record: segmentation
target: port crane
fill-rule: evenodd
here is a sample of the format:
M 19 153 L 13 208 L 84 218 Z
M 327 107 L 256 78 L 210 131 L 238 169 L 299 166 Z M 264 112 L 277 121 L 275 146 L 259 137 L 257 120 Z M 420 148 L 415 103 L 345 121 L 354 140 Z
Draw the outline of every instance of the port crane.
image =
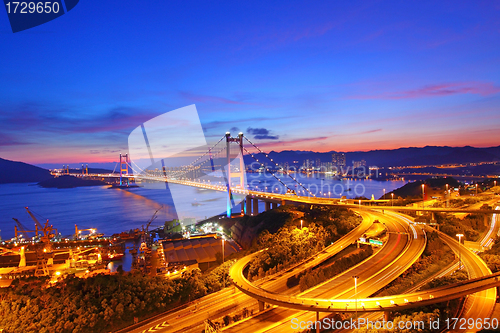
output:
M 156 251 L 152 245 L 152 241 L 151 237 L 149 233 L 149 228 L 151 224 L 157 217 L 158 212 L 164 207 L 162 206 L 156 210 L 151 218 L 147 223 L 146 228 L 142 224 L 141 242 L 140 251 L 142 251 L 138 258 L 135 259 L 133 266 L 137 269 L 137 266 L 141 267 L 145 273 L 150 273 L 156 275 L 156 267 L 157 255 Z
M 157 215 L 159 211 L 164 207 L 162 206 L 156 210 L 151 218 L 147 223 L 146 228 L 145 229 L 143 224 L 142 226 L 141 245 L 142 248 L 142 243 L 149 244 L 151 243 L 151 238 L 149 234 L 149 228 L 152 222 L 158 217 Z
M 18 225 L 14 226 L 15 232 L 15 236 L 16 240 L 19 240 L 19 235 L 23 235 L 26 240 L 30 239 L 28 233 L 35 232 L 35 235 L 38 236 L 38 227 L 39 226 L 35 225 L 35 230 L 28 230 L 18 219 L 14 218 L 13 219 L 17 224 Z
M 51 266 L 53 262 L 53 256 L 52 249 L 50 241 L 51 238 L 55 237 L 57 230 L 51 224 L 49 227 L 49 220 L 47 219 L 44 226 L 43 226 L 29 209 L 26 206 L 25 208 L 30 216 L 34 220 L 37 230 L 43 231 L 40 238 L 40 244 L 37 248 L 37 266 L 35 270 L 35 276 L 45 276 L 49 275 L 48 266 Z
M 77 239 L 80 237 L 80 233 L 83 231 L 90 231 L 90 235 L 94 234 L 96 230 L 97 229 L 92 228 L 84 229 L 78 229 L 77 225 L 75 223 L 75 233 L 74 238 Z
M 54 229 L 52 225 L 49 226 L 49 220 L 47 219 L 44 226 L 43 226 L 29 209 L 30 208 L 26 207 L 25 208 L 30 216 L 34 221 L 38 230 L 42 231 L 41 239 L 41 243 L 48 244 L 51 238 L 54 238 L 57 233 L 57 229 L 55 227 Z

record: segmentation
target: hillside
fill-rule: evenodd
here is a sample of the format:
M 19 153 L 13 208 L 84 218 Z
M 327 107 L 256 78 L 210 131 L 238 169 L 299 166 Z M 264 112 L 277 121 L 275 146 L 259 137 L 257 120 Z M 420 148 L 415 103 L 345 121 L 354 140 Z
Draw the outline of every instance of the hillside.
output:
M 83 179 L 72 176 L 67 175 L 63 175 L 58 177 L 42 181 L 38 183 L 41 187 L 50 188 L 57 188 L 61 189 L 64 188 L 71 188 L 87 186 L 100 186 L 108 184 L 99 180 Z
M 21 162 L 12 161 L 0 158 L 0 184 L 9 183 L 19 183 L 38 182 L 46 180 L 53 178 L 52 177 L 49 171 L 45 169 Z
M 446 178 L 429 178 L 423 181 L 417 181 L 408 183 L 401 187 L 393 191 L 386 194 L 386 198 L 390 198 L 390 193 L 394 193 L 395 197 L 410 198 L 422 198 L 422 184 L 428 185 L 426 192 L 428 196 L 429 191 L 429 187 L 434 191 L 444 190 L 447 183 L 450 188 L 457 187 L 459 186 L 459 182 L 450 176 Z M 383 197 L 379 198 L 382 199 Z

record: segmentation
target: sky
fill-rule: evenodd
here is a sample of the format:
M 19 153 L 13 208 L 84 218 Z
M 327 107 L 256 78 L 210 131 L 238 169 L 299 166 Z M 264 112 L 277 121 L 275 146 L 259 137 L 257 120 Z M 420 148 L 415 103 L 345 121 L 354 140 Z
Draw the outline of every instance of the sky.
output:
M 213 144 L 228 131 L 235 134 L 241 131 L 265 150 L 358 151 L 434 145 L 487 147 L 500 145 L 500 5 L 497 1 L 291 1 L 271 3 L 267 1 L 172 1 L 138 2 L 82 0 L 72 11 L 50 22 L 22 32 L 12 33 L 6 12 L 0 11 L 0 157 L 36 164 L 53 163 L 97 163 L 117 161 L 119 153 L 128 153 L 127 136 L 141 124 L 168 111 L 195 104 L 208 142 Z

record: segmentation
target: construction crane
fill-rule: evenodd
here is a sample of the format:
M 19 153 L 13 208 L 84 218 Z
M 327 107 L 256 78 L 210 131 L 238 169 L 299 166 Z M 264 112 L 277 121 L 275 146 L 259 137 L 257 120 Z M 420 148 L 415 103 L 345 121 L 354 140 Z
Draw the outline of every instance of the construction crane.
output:
M 51 238 L 55 237 L 57 230 L 56 228 L 53 228 L 53 226 L 48 224 L 49 220 L 47 219 L 44 226 L 43 226 L 28 208 L 29 207 L 25 207 L 25 208 L 30 216 L 35 222 L 36 225 L 41 232 L 42 230 L 41 242 L 43 243 L 47 243 L 49 242 Z M 51 232 L 55 231 L 55 233 Z
M 37 227 L 41 230 L 43 229 L 43 226 L 42 225 L 29 209 L 30 208 L 26 207 L 25 208 L 30 216 L 34 221 Z
M 15 230 L 15 236 L 16 240 L 19 240 L 19 234 L 23 235 L 26 240 L 30 239 L 28 233 L 33 232 L 35 232 L 35 235 L 38 236 L 38 227 L 39 226 L 35 225 L 35 230 L 27 230 L 27 229 L 18 219 L 14 218 L 13 219 L 17 224 L 18 225 L 14 226 Z
M 142 227 L 142 236 L 141 243 L 150 243 L 150 238 L 148 233 L 149 231 L 149 227 L 153 221 L 153 220 L 157 218 L 157 215 L 159 211 L 164 207 L 162 206 L 156 210 L 151 218 L 147 223 L 146 227 L 145 229 L 143 224 Z

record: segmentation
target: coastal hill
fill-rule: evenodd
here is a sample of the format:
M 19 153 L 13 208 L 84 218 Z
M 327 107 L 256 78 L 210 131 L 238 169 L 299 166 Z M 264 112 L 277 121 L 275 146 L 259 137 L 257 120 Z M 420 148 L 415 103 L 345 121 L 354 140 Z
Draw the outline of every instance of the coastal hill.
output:
M 20 183 L 35 182 L 39 182 L 53 178 L 49 171 L 45 169 L 21 162 L 12 161 L 0 158 L 0 184 L 11 183 Z
M 451 188 L 457 187 L 460 185 L 458 181 L 450 176 L 446 178 L 429 178 L 423 181 L 410 182 L 399 188 L 391 192 L 388 192 L 385 196 L 386 199 L 391 198 L 390 194 L 394 193 L 395 197 L 410 198 L 422 198 L 422 184 L 425 184 L 427 187 L 426 192 L 427 197 L 431 192 L 441 192 L 445 189 L 446 183 Z M 384 199 L 383 195 L 380 199 Z
M 70 188 L 86 186 L 96 186 L 107 185 L 107 183 L 99 180 L 83 179 L 68 175 L 61 176 L 39 182 L 38 185 L 42 187 L 49 188 L 60 188 L 58 189 L 66 188 Z

